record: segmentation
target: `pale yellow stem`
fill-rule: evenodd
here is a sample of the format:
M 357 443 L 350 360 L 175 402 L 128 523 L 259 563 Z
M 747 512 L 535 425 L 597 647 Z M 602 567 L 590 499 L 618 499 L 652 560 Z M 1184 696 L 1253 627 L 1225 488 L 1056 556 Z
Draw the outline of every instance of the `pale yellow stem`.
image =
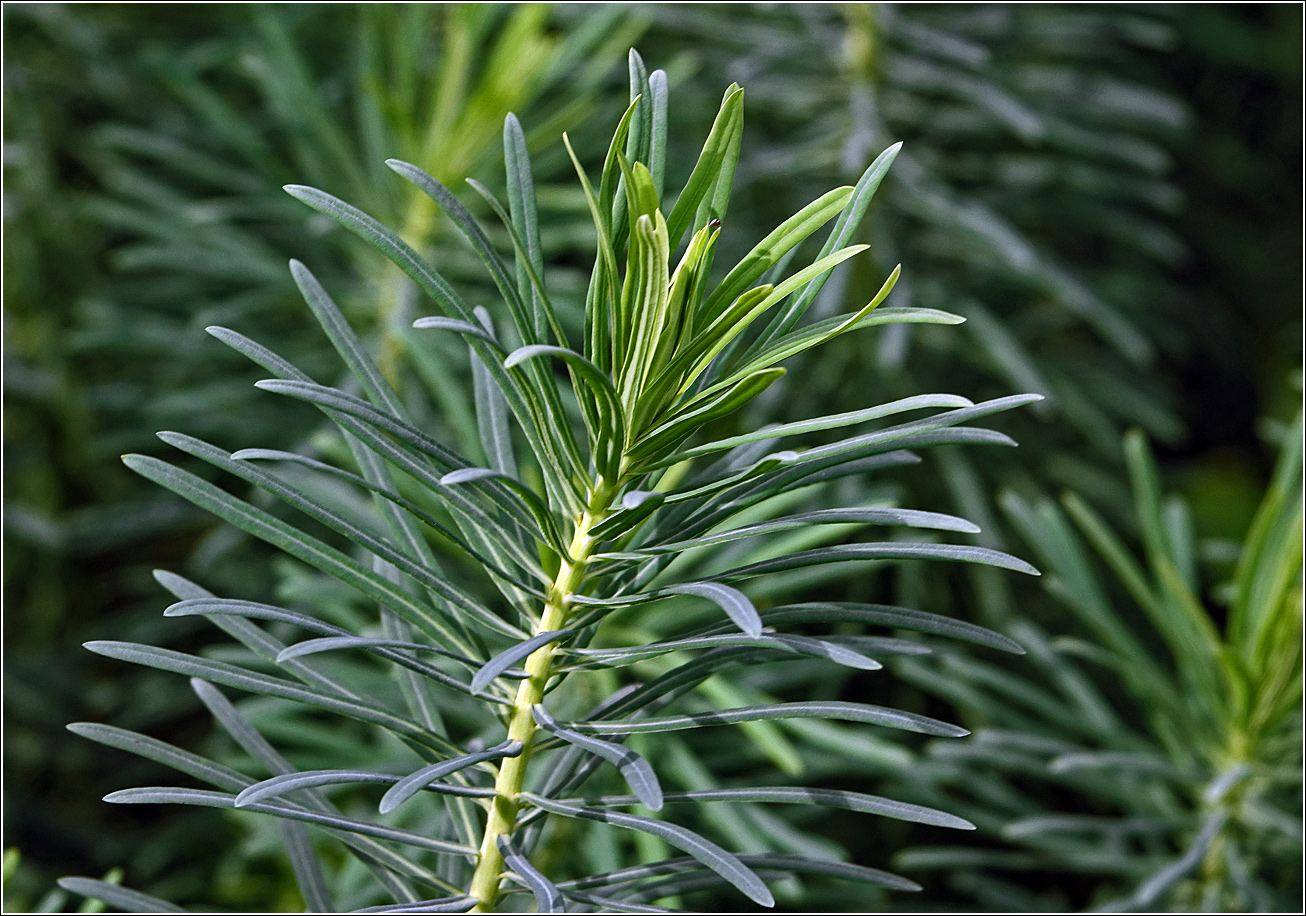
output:
M 508 727 L 508 739 L 521 742 L 524 750 L 516 757 L 504 759 L 496 780 L 495 791 L 469 892 L 478 902 L 470 912 L 483 913 L 492 911 L 499 897 L 503 867 L 502 855 L 498 847 L 498 838 L 514 833 L 519 805 L 518 796 L 523 786 L 536 728 L 532 710 L 542 699 L 551 674 L 557 644 L 549 643 L 529 655 L 523 667 L 529 676 L 520 682 Z M 615 489 L 600 478 L 595 486 L 589 508 L 578 517 L 569 552 L 571 558 L 565 558 L 552 584 L 536 633 L 563 629 L 570 613 L 570 598 L 582 584 L 586 567 L 596 544 L 588 532 L 605 517 Z

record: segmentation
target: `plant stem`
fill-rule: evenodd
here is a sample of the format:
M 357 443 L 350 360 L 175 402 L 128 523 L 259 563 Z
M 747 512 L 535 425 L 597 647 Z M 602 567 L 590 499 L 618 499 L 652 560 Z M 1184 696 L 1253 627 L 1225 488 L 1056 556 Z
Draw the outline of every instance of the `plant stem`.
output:
M 500 836 L 512 836 L 519 807 L 518 795 L 522 789 L 536 727 L 532 710 L 542 699 L 551 674 L 556 645 L 550 642 L 529 655 L 523 667 L 529 676 L 520 683 L 508 727 L 508 739 L 521 742 L 524 750 L 516 757 L 503 759 L 496 781 L 495 791 L 469 892 L 478 902 L 470 912 L 492 912 L 499 896 L 503 861 L 497 842 Z M 570 613 L 570 598 L 582 584 L 586 568 L 596 543 L 588 532 L 606 517 L 616 486 L 607 484 L 600 476 L 591 492 L 589 507 L 578 517 L 571 544 L 552 585 L 536 633 L 562 629 Z

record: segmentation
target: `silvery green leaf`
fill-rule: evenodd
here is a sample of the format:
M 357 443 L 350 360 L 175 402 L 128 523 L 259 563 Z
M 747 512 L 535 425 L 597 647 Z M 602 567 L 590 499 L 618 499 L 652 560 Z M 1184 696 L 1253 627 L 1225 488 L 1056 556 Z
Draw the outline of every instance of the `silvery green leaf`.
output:
M 244 810 L 268 814 L 374 838 L 387 840 L 444 854 L 471 856 L 476 852 L 467 847 L 408 831 L 350 818 L 305 810 L 278 803 L 263 802 L 246 805 Z M 105 796 L 105 801 L 114 804 L 179 804 L 218 808 L 234 808 L 235 796 L 226 793 L 171 787 L 146 787 L 116 791 Z
M 516 874 L 529 889 L 536 899 L 538 912 L 543 913 L 553 913 L 566 912 L 563 896 L 559 889 L 531 864 L 530 860 L 516 848 L 508 837 L 500 835 L 497 842 L 500 851 L 508 868 Z
M 965 729 L 921 715 L 872 705 L 838 701 L 805 701 L 706 711 L 678 716 L 611 721 L 588 721 L 569 723 L 571 729 L 592 734 L 611 735 L 640 734 L 784 718 L 821 718 L 868 723 L 936 736 L 961 737 L 970 733 Z
M 491 658 L 476 671 L 471 682 L 472 693 L 481 693 L 496 678 L 503 675 L 514 664 L 526 658 L 542 646 L 562 639 L 571 634 L 573 630 L 557 630 L 540 633 L 509 648 Z
M 663 799 L 666 804 L 724 801 L 803 804 L 843 808 L 858 812 L 875 814 L 901 820 L 957 829 L 974 829 L 974 825 L 962 818 L 927 807 L 851 791 L 798 787 L 758 787 L 719 789 L 665 793 Z M 632 796 L 605 796 L 594 799 L 568 799 L 570 803 L 605 806 L 623 806 L 633 804 L 638 800 Z
M 747 596 L 737 589 L 714 582 L 698 582 L 665 587 L 661 590 L 661 594 L 685 594 L 706 599 L 720 606 L 735 624 L 746 634 L 755 637 L 761 635 L 763 626 L 757 610 Z
M 596 810 L 555 801 L 530 793 L 523 793 L 523 798 L 530 804 L 555 814 L 598 821 L 629 829 L 644 831 L 660 837 L 668 843 L 688 853 L 742 892 L 757 904 L 769 907 L 774 905 L 774 898 L 761 880 L 733 854 L 687 829 L 659 820 L 619 812 Z
M 646 760 L 635 752 L 618 744 L 593 738 L 560 725 L 542 705 L 536 705 L 532 712 L 536 723 L 547 732 L 594 755 L 602 758 L 617 767 L 642 804 L 652 810 L 661 810 L 663 793 L 656 775 Z
M 58 879 L 59 886 L 65 890 L 95 900 L 99 900 L 130 913 L 186 913 L 184 909 L 168 902 L 147 894 L 104 881 L 82 877 L 66 877 Z
M 522 752 L 522 742 L 510 740 L 487 750 L 461 756 L 425 767 L 399 780 L 382 798 L 379 807 L 380 813 L 387 814 L 415 795 L 429 784 L 445 776 L 482 762 L 517 756 Z

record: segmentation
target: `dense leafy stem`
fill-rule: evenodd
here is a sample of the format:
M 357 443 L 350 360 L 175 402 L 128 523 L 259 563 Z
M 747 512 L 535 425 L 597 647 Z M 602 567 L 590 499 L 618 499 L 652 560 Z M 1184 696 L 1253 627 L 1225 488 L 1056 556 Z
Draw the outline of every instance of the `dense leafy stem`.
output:
M 294 279 L 356 382 L 344 390 L 318 384 L 291 364 L 231 330 L 211 331 L 276 376 L 258 387 L 317 407 L 339 428 L 354 466 L 258 448 L 231 453 L 179 433 L 160 434 L 166 443 L 252 484 L 307 519 L 296 524 L 156 457 L 128 456 L 128 466 L 376 602 L 381 627 L 357 633 L 305 611 L 217 598 L 175 576 L 164 581 L 180 600 L 168 613 L 207 616 L 262 659 L 251 666 L 128 643 L 91 643 L 93 652 L 191 676 L 223 728 L 272 775 L 256 780 L 139 735 L 80 725 L 87 737 L 139 751 L 220 789 L 148 788 L 115 793 L 109 801 L 234 807 L 320 827 L 347 843 L 395 903 L 369 912 L 493 910 L 505 895 L 529 891 L 543 912 L 581 904 L 642 912 L 647 903 L 720 880 L 762 906 L 774 903 L 765 880 L 807 870 L 909 890 L 911 883 L 861 866 L 793 855 L 740 855 L 660 815 L 663 804 L 820 804 L 961 829 L 971 824 L 946 812 L 857 792 L 802 786 L 668 789 L 638 735 L 739 724 L 752 736 L 777 719 L 846 721 L 944 736 L 964 736 L 965 729 L 909 712 L 859 702 L 722 702 L 718 673 L 803 656 L 870 672 L 882 667 L 874 656 L 930 651 L 904 639 L 786 633 L 781 627 L 852 621 L 941 634 L 1020 652 L 1001 634 L 900 607 L 810 603 L 760 611 L 750 594 L 780 571 L 853 562 L 935 558 L 1035 573 L 1015 556 L 963 544 L 893 540 L 788 547 L 780 535 L 876 525 L 973 533 L 964 519 L 881 505 L 791 511 L 790 493 L 912 459 L 908 449 L 947 443 L 1011 441 L 965 423 L 1032 401 L 1016 396 L 975 405 L 954 395 L 930 395 L 726 437 L 718 428 L 786 374 L 781 363 L 840 335 L 887 322 L 957 322 L 944 312 L 880 308 L 900 274 L 896 268 L 871 302 L 850 316 L 800 326 L 803 312 L 832 271 L 866 247 L 845 244 L 898 150 L 885 150 L 855 186 L 828 191 L 785 221 L 726 272 L 713 268 L 742 137 L 743 90 L 732 86 L 686 184 L 667 209 L 664 196 L 667 78 L 631 53 L 631 96 L 595 186 L 567 141 L 593 219 L 599 246 L 584 303 L 584 340 L 570 341 L 547 284 L 529 156 L 515 116 L 504 127 L 508 206 L 476 187 L 504 225 L 488 229 L 441 181 L 405 161 L 388 163 L 447 215 L 488 271 L 505 307 L 500 315 L 471 305 L 422 254 L 371 216 L 321 190 L 291 185 L 287 192 L 352 231 L 395 263 L 441 310 L 414 327 L 462 336 L 473 366 L 479 447 L 493 467 L 480 468 L 454 443 L 438 442 L 419 427 L 308 267 L 292 263 Z M 406 748 L 412 765 L 397 774 L 361 769 L 295 770 L 212 685 L 303 704 L 382 729 Z M 581 881 L 556 882 L 536 856 L 549 825 L 585 821 L 625 828 L 689 855 Z M 324 798 L 324 787 L 386 785 L 378 811 L 405 819 L 393 827 L 344 814 Z M 629 620 L 657 605 L 686 608 L 685 621 L 638 643 L 623 642 L 610 620 Z M 333 661 L 344 655 L 378 659 L 400 678 L 398 694 L 361 690 Z M 937 407 L 944 411 L 784 452 L 771 450 L 776 440 L 833 432 Z M 310 844 L 295 832 L 296 869 L 311 905 L 324 905 Z M 810 266 L 789 270 L 803 243 L 833 221 L 829 240 Z M 713 558 L 703 573 L 679 574 L 674 559 L 688 549 Z M 573 797 L 616 774 L 634 794 Z M 313 636 L 289 646 L 273 636 L 294 629 Z M 516 257 L 505 259 L 495 239 L 508 239 Z M 697 626 L 710 605 L 720 625 Z M 657 816 L 623 811 L 638 802 Z

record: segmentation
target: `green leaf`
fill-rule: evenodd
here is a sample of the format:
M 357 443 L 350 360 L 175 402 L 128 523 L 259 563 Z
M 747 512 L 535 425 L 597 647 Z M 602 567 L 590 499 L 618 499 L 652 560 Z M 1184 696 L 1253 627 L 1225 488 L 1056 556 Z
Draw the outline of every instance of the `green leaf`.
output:
M 510 478 L 516 478 L 518 472 L 508 417 L 509 413 L 506 401 L 494 382 L 488 370 L 473 348 L 470 353 L 473 371 L 473 400 L 483 449 L 492 466 Z M 478 307 L 474 312 L 488 331 L 493 332 L 493 326 L 488 312 Z
M 476 337 L 492 344 L 500 355 L 506 354 L 498 340 L 491 331 L 474 323 L 441 316 L 432 316 L 416 319 L 412 326 L 416 329 L 424 329 L 447 330 L 453 332 Z
M 314 850 L 306 828 L 301 824 L 280 820 L 278 824 L 297 883 L 309 912 L 322 913 L 336 913 L 338 909 L 330 898 L 321 864 Z
M 940 559 L 992 566 L 1038 576 L 1038 570 L 1024 561 L 1005 553 L 987 548 L 964 545 L 893 542 L 881 542 L 824 547 L 795 553 L 738 567 L 719 574 L 719 578 L 733 579 L 827 563 L 871 559 Z
M 531 864 L 529 858 L 516 848 L 507 836 L 501 834 L 496 841 L 505 863 L 533 894 L 537 902 L 537 912 L 542 913 L 555 913 L 566 912 L 563 896 L 559 889 Z
M 340 816 L 307 811 L 282 804 L 263 802 L 246 805 L 242 810 L 268 814 L 369 837 L 391 841 L 444 854 L 475 856 L 473 849 L 413 832 Z M 225 809 L 234 809 L 235 796 L 226 793 L 171 787 L 149 787 L 116 791 L 105 796 L 105 801 L 114 804 L 180 804 Z
M 737 589 L 714 582 L 698 582 L 665 587 L 661 590 L 661 594 L 685 594 L 706 599 L 718 605 L 745 634 L 754 637 L 761 636 L 763 624 L 757 610 L 747 596 Z
M 732 147 L 737 150 L 743 127 L 743 90 L 733 84 L 727 92 L 695 166 L 684 188 L 679 195 L 667 221 L 670 247 L 674 249 L 691 225 L 705 197 L 714 190 Z
M 651 833 L 694 857 L 758 904 L 769 907 L 774 905 L 774 899 L 765 885 L 736 856 L 685 828 L 650 818 L 618 812 L 595 810 L 559 802 L 529 793 L 522 793 L 522 798 L 530 804 L 549 812 L 569 817 L 594 820 L 629 829 Z
M 913 410 L 934 407 L 971 407 L 975 405 L 967 399 L 956 395 L 935 394 L 913 396 L 873 407 L 797 422 L 764 426 L 755 432 L 726 438 L 684 450 L 663 460 L 662 464 L 667 465 L 759 441 L 769 441 L 789 436 L 840 428 Z
M 708 711 L 679 716 L 619 721 L 586 721 L 569 724 L 575 730 L 594 734 L 621 735 L 650 733 L 763 720 L 791 718 L 820 718 L 868 723 L 936 736 L 961 737 L 970 733 L 965 729 L 917 714 L 870 705 L 845 702 L 825 702 L 812 701 L 786 703 Z
M 899 525 L 922 528 L 977 533 L 980 529 L 963 519 L 944 514 L 892 508 L 845 508 L 812 511 L 688 540 L 644 546 L 632 551 L 597 554 L 597 558 L 641 559 L 652 556 L 683 551 L 796 528 L 801 529 L 824 524 L 848 524 L 867 523 L 883 525 Z
M 505 118 L 503 138 L 505 167 L 511 222 L 516 236 L 525 241 L 525 257 L 518 255 L 517 276 L 520 295 L 524 301 L 531 294 L 536 340 L 543 340 L 551 319 L 556 325 L 556 319 L 544 312 L 549 303 L 536 291 L 527 272 L 528 265 L 543 284 L 544 265 L 533 176 L 524 133 L 517 117 L 511 113 Z M 566 346 L 566 339 L 559 339 L 558 344 Z
M 822 874 L 881 885 L 897 890 L 916 892 L 921 891 L 921 886 L 907 879 L 879 870 L 837 861 L 817 859 L 802 856 L 771 853 L 742 853 L 737 856 L 745 865 L 756 868 L 771 868 L 801 873 Z M 602 874 L 560 883 L 559 887 L 565 890 L 614 886 L 629 883 L 645 877 L 681 873 L 702 868 L 702 864 L 691 858 L 678 858 L 626 868 Z
M 725 379 L 714 385 L 724 385 L 749 372 L 771 366 L 825 343 L 847 332 L 866 327 L 913 323 L 951 325 L 963 323 L 965 319 L 948 312 L 922 308 L 879 308 L 880 304 L 896 284 L 900 268 L 895 268 L 875 298 L 852 316 L 826 319 L 775 339 Z
M 100 655 L 197 678 L 201 678 L 251 693 L 287 699 L 377 725 L 411 738 L 421 744 L 443 753 L 449 753 L 452 746 L 444 739 L 386 710 L 361 702 L 343 700 L 303 688 L 291 682 L 246 670 L 237 666 L 155 647 L 131 643 L 108 641 L 92 641 L 84 644 L 85 648 Z
M 235 798 L 234 805 L 238 808 L 268 798 L 276 798 L 298 790 L 338 785 L 379 784 L 391 785 L 399 780 L 399 776 L 355 770 L 319 770 L 283 773 L 245 787 Z
M 597 541 L 612 540 L 630 533 L 665 503 L 665 497 L 659 492 L 635 490 L 622 494 L 621 509 L 590 529 L 590 536 Z
M 487 661 L 476 671 L 471 683 L 472 693 L 482 693 L 493 680 L 502 675 L 516 663 L 526 658 L 539 648 L 551 642 L 558 641 L 572 634 L 572 630 L 559 630 L 542 632 L 499 653 Z
M 225 599 L 208 598 L 184 600 L 165 609 L 164 616 L 183 616 L 200 615 L 235 616 L 274 620 L 293 624 L 315 632 L 329 634 L 331 639 L 348 640 L 360 639 L 347 630 L 327 624 L 306 615 L 263 604 Z M 371 643 L 369 649 L 384 658 L 439 682 L 461 693 L 471 694 L 470 685 L 439 670 L 399 652 Z M 494 697 L 489 697 L 490 702 L 509 703 Z
M 64 877 L 57 880 L 58 885 L 65 890 L 89 898 L 101 900 L 128 913 L 186 913 L 185 909 L 150 895 L 101 880 L 79 877 Z
M 968 641 L 1022 656 L 1026 652 L 1018 643 L 995 631 L 964 621 L 914 609 L 884 605 L 829 602 L 816 602 L 778 607 L 762 611 L 763 623 L 773 626 L 798 623 L 826 623 L 859 622 L 919 631 Z
M 301 293 L 336 349 L 365 390 L 369 398 L 379 408 L 401 417 L 404 413 L 401 403 L 336 305 L 307 267 L 297 260 L 291 260 L 290 265 L 291 273 Z
M 592 362 L 574 351 L 548 345 L 531 345 L 514 350 L 505 360 L 504 367 L 511 368 L 523 362 L 545 356 L 557 357 L 567 364 L 579 397 L 582 389 L 595 399 L 599 409 L 591 427 L 593 459 L 600 472 L 606 479 L 614 480 L 618 478 L 617 464 L 625 438 L 624 415 L 619 396 L 607 375 Z
M 240 501 L 196 476 L 154 458 L 140 455 L 127 455 L 123 460 L 128 467 L 145 477 L 158 483 L 249 533 L 266 541 L 381 602 L 433 637 L 450 639 L 458 646 L 460 642 L 443 621 L 433 615 L 431 610 L 383 578 L 334 548 L 317 539 L 305 536 L 299 530 L 261 510 Z
M 202 781 L 229 791 L 240 791 L 251 783 L 250 779 L 237 771 L 154 738 L 128 730 L 96 723 L 77 722 L 65 726 L 69 731 L 79 736 L 106 746 L 126 751 L 170 767 Z
M 650 132 L 648 168 L 652 176 L 657 197 L 662 198 L 667 145 L 668 95 L 668 79 L 666 73 L 661 69 L 652 71 L 649 77 L 649 96 L 651 103 Z
M 847 244 L 854 236 L 875 193 L 903 145 L 899 141 L 882 152 L 865 171 L 854 187 L 851 199 L 835 223 L 830 235 L 818 256 L 823 258 Z M 821 290 L 830 274 L 823 274 L 812 280 L 797 298 L 782 310 L 759 338 L 753 350 L 761 349 L 774 339 L 789 333 L 805 313 Z M 898 268 L 890 278 L 895 279 Z
M 521 755 L 523 747 L 520 741 L 510 740 L 487 750 L 461 756 L 425 767 L 401 779 L 385 793 L 379 804 L 380 814 L 389 813 L 411 798 L 429 784 L 452 773 L 483 762 Z
M 836 443 L 811 449 L 801 453 L 801 460 L 805 462 L 863 449 L 865 446 L 887 442 L 914 434 L 933 431 L 960 424 L 967 421 L 1018 407 L 1040 400 L 1041 395 L 1028 394 L 1003 397 L 979 403 L 973 406 L 938 414 L 931 417 L 868 434 L 852 437 Z
M 839 644 L 809 637 L 799 637 L 786 634 L 769 634 L 764 632 L 758 637 L 740 633 L 696 637 L 634 646 L 604 649 L 566 649 L 566 654 L 577 656 L 585 662 L 569 667 L 585 667 L 629 664 L 647 658 L 655 658 L 679 651 L 726 646 L 740 646 L 764 648 L 772 647 L 782 652 L 825 658 L 836 663 L 863 670 L 876 670 L 882 667 L 879 663 Z
M 394 914 L 417 913 L 463 913 L 469 911 L 477 902 L 476 898 L 466 895 L 458 895 L 442 898 L 416 901 L 410 904 L 399 904 L 370 907 L 350 911 L 357 914 Z
M 474 668 L 478 666 L 477 662 L 464 656 L 433 646 L 404 640 L 356 636 L 333 636 L 308 640 L 291 645 L 280 651 L 277 656 L 278 662 L 322 652 L 353 648 L 402 648 L 414 651 L 430 652 L 441 656 L 459 661 Z
M 621 745 L 587 736 L 558 724 L 544 706 L 537 704 L 532 709 L 533 718 L 540 727 L 557 738 L 605 760 L 617 768 L 634 793 L 638 801 L 650 809 L 656 811 L 662 808 L 663 793 L 655 773 L 647 761 L 637 753 Z
M 734 802 L 787 803 L 833 807 L 934 826 L 968 830 L 975 829 L 975 825 L 964 819 L 935 809 L 857 792 L 803 787 L 747 787 L 667 793 L 663 798 L 667 804 L 721 801 Z M 605 796 L 593 799 L 570 799 L 572 803 L 600 806 L 624 806 L 633 804 L 638 800 L 629 796 Z

